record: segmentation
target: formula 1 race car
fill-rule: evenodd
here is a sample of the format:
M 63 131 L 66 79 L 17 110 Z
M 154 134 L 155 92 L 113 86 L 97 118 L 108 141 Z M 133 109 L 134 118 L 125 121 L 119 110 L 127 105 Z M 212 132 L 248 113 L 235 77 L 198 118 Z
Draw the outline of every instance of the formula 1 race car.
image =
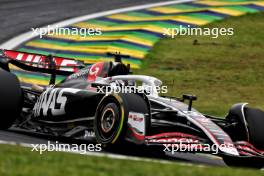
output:
M 180 98 L 159 96 L 160 91 L 165 90 L 160 80 L 151 76 L 137 75 L 130 74 L 130 66 L 123 63 L 121 59 L 124 55 L 108 53 L 108 55 L 114 57 L 116 61 L 100 62 L 87 66 L 82 62 L 71 59 L 7 50 L 2 50 L 0 61 L 0 108 L 1 114 L 0 129 L 16 128 L 36 133 L 47 134 L 52 136 L 65 137 L 90 141 L 96 141 L 106 147 L 114 147 L 122 143 L 144 146 L 148 148 L 155 148 L 157 153 L 163 153 L 182 148 L 187 146 L 191 152 L 216 154 L 221 156 L 227 165 L 260 168 L 264 167 L 264 111 L 248 107 L 246 103 L 234 104 L 225 118 L 216 118 L 199 112 L 191 106 L 197 98 L 193 95 L 184 95 Z M 26 71 L 41 72 L 50 75 L 50 85 L 44 86 L 32 85 L 22 85 L 16 76 L 10 72 L 10 63 Z M 57 75 L 65 75 L 65 79 L 59 83 L 55 84 Z M 213 153 L 212 146 L 216 146 L 220 151 Z M 188 101 L 187 105 L 183 101 Z

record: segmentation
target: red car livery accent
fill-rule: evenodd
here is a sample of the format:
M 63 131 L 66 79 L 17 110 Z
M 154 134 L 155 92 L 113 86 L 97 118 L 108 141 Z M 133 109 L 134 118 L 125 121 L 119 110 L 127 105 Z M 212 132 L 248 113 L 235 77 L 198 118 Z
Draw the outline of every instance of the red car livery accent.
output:
M 48 65 L 47 56 L 44 55 L 34 54 L 22 52 L 10 50 L 4 50 L 4 55 L 10 59 L 16 60 L 26 64 L 30 66 L 42 68 L 48 68 Z M 81 65 L 80 62 L 73 59 L 67 58 L 56 57 L 52 57 L 56 65 L 56 69 L 59 70 L 71 72 L 76 72 L 80 69 L 77 68 Z

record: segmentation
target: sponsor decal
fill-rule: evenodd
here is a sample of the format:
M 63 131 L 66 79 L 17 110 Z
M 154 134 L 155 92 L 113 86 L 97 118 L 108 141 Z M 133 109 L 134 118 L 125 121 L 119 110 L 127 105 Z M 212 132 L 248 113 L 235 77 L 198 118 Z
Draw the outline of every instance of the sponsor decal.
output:
M 133 132 L 137 132 L 136 133 L 141 135 L 145 135 L 145 118 L 144 114 L 140 113 L 133 112 L 129 112 L 128 120 L 128 124 L 129 124 L 133 131 Z
M 95 137 L 95 133 L 96 132 L 92 131 L 85 130 L 85 133 L 84 138 L 88 138 Z
M 64 95 L 64 93 L 72 93 L 74 94 L 80 91 L 81 90 L 69 88 L 60 89 L 62 88 L 49 88 L 44 92 L 43 92 L 37 101 L 33 109 L 33 116 L 36 117 L 41 116 L 41 111 L 43 116 L 47 116 L 50 109 L 51 115 L 56 116 L 65 114 L 65 107 L 67 100 L 67 96 Z
M 190 144 L 199 143 L 199 140 L 195 139 L 181 138 L 162 138 L 158 139 L 152 139 L 147 142 L 154 143 L 181 143 L 179 142 L 184 143 L 188 143 Z
M 85 68 L 78 71 L 78 72 L 73 74 L 68 77 L 67 76 L 67 80 L 70 80 L 80 78 L 86 79 L 89 72 L 89 69 L 87 68 Z
M 105 63 L 101 62 L 98 62 L 100 63 L 95 64 L 90 68 L 88 77 L 88 81 L 92 81 L 96 80 L 97 76 L 99 75 L 103 68 L 103 64 Z

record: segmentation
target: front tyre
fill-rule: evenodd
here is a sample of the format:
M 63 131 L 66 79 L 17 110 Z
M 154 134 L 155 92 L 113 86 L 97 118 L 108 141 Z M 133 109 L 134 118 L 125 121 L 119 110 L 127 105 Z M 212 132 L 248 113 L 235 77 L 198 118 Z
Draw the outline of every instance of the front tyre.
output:
M 98 143 L 102 144 L 104 148 L 111 148 L 111 146 L 121 146 L 126 143 L 125 140 L 128 129 L 128 117 L 130 112 L 133 112 L 143 114 L 148 114 L 149 112 L 148 100 L 145 97 L 138 94 L 110 94 L 112 95 L 105 96 L 100 102 L 97 108 L 94 123 L 94 129 L 96 138 Z M 146 120 L 146 129 L 148 125 L 148 120 Z M 147 116 L 145 118 L 149 119 Z
M 227 117 L 226 116 L 227 121 L 236 124 L 230 128 L 229 133 L 229 134 L 234 141 L 245 141 L 250 143 L 254 145 L 257 149 L 264 150 L 264 127 L 263 129 L 264 121 L 264 112 L 258 109 L 247 107 L 245 103 L 240 103 L 242 104 L 236 104 L 231 108 L 229 113 Z M 264 167 L 263 158 L 253 157 L 255 156 L 249 157 L 238 157 L 224 156 L 223 159 L 226 164 L 230 166 L 243 167 L 247 167 L 260 169 Z
M 113 144 L 119 141 L 118 139 L 122 138 L 124 136 L 124 132 L 123 128 L 127 118 L 125 114 L 124 106 L 121 97 L 116 94 L 114 95 L 110 95 L 103 98 L 99 104 L 97 109 L 95 118 L 94 123 L 94 129 L 97 141 L 103 145 L 104 146 Z
M 226 165 L 230 166 L 231 167 L 240 167 L 251 168 L 260 169 L 264 167 L 263 160 L 262 158 L 249 157 L 239 158 L 241 157 L 228 156 L 224 156 L 222 157 Z

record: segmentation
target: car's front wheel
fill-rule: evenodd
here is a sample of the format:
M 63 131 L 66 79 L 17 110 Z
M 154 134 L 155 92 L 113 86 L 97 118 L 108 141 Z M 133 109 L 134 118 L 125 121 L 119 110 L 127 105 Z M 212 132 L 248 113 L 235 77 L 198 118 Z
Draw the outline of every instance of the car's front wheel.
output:
M 260 169 L 264 167 L 263 160 L 264 159 L 253 157 L 244 157 L 240 158 L 242 157 L 226 156 L 224 156 L 222 157 L 226 165 L 233 167 L 242 167 L 251 168 Z
M 126 143 L 125 139 L 127 134 L 128 128 L 128 117 L 131 112 L 142 114 L 144 116 L 146 128 L 149 123 L 148 121 L 149 117 L 144 115 L 149 113 L 148 99 L 146 101 L 145 97 L 138 94 L 126 93 L 128 94 L 112 94 L 104 97 L 99 104 L 97 108 L 94 123 L 94 129 L 97 142 L 103 145 L 103 147 L 108 148 L 112 146 L 122 146 L 122 144 Z
M 116 98 L 111 96 L 112 97 L 108 97 L 101 102 L 98 107 L 96 117 L 94 122 L 95 132 L 96 137 L 98 142 L 104 145 L 112 144 L 115 143 L 120 136 L 123 136 L 123 127 L 125 119 L 124 110 L 124 109 L 121 104 Z
M 231 108 L 229 113 L 227 117 L 226 116 L 227 121 L 228 121 L 234 124 L 228 131 L 230 136 L 233 140 L 234 141 L 246 141 L 254 145 L 254 147 L 255 147 L 260 150 L 264 150 L 264 112 L 258 109 L 247 107 L 245 103 L 241 103 L 243 104 L 236 104 Z M 257 168 L 261 169 L 260 168 L 264 167 L 263 158 L 248 157 L 242 158 L 236 158 L 229 156 L 224 156 L 223 159 L 227 165 L 231 166 L 246 167 Z

